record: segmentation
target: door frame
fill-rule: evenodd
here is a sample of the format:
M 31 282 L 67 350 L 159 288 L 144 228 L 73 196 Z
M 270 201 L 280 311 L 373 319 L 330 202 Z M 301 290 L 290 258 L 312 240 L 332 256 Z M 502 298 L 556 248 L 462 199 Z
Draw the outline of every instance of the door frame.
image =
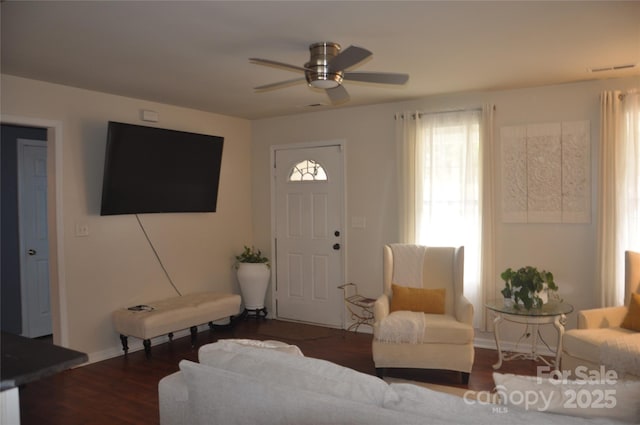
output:
M 31 297 L 25 296 L 28 286 L 26 269 L 27 255 L 26 251 L 27 245 L 25 240 L 24 229 L 25 222 L 24 217 L 24 199 L 25 189 L 22 172 L 24 171 L 24 161 L 23 146 L 35 146 L 44 148 L 46 153 L 48 149 L 46 140 L 36 140 L 17 138 L 17 160 L 18 182 L 18 201 L 19 231 L 19 243 L 20 275 L 22 331 L 23 336 L 30 335 L 30 331 L 32 326 L 29 313 L 31 310 Z M 49 285 L 48 291 L 51 292 L 50 284 L 46 283 Z M 48 180 L 48 169 L 46 176 Z M 47 205 L 48 203 L 48 195 L 47 197 Z
M 348 236 L 346 216 L 347 206 L 347 180 L 346 167 L 347 159 L 346 140 L 342 139 L 335 139 L 333 140 L 304 142 L 287 144 L 273 145 L 270 148 L 270 186 L 271 204 L 270 208 L 271 222 L 271 239 L 272 265 L 271 269 L 272 273 L 271 280 L 272 284 L 271 299 L 271 303 L 275 318 L 278 319 L 277 298 L 277 271 L 276 238 L 277 209 L 276 202 L 276 178 L 275 174 L 276 156 L 276 152 L 281 150 L 302 149 L 335 146 L 339 146 L 343 154 L 342 169 L 343 180 L 341 189 L 342 209 L 340 213 L 343 226 L 342 232 L 343 238 L 340 258 L 342 270 L 342 283 L 346 282 L 347 270 L 347 263 L 346 258 L 348 246 Z M 343 330 L 345 327 L 346 319 L 343 305 L 341 321 Z
M 50 267 L 49 274 L 52 318 L 53 342 L 57 345 L 68 347 L 68 322 L 66 302 L 66 282 L 64 262 L 63 182 L 63 125 L 61 121 L 44 119 L 22 116 L 0 114 L 0 123 L 5 124 L 44 128 L 47 130 L 47 191 L 48 195 L 47 210 Z

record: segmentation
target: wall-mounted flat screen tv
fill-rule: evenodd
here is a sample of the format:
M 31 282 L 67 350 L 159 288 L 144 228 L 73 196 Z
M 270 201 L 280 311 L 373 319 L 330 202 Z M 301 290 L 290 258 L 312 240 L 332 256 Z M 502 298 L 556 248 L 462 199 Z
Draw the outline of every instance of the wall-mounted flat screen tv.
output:
M 149 213 L 209 212 L 216 212 L 223 146 L 224 139 L 220 137 L 109 121 L 108 125 L 101 207 L 101 215 Z

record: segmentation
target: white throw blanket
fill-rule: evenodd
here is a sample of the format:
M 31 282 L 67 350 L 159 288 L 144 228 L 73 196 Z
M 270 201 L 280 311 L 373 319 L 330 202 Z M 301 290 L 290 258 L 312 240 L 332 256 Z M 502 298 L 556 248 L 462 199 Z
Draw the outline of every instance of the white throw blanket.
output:
M 601 362 L 608 368 L 616 370 L 622 377 L 626 374 L 630 374 L 640 376 L 640 333 L 635 333 L 616 338 L 606 342 L 600 347 Z
M 390 314 L 380 322 L 379 331 L 377 335 L 377 339 L 382 342 L 399 343 L 411 343 L 413 344 L 422 343 L 426 324 L 424 313 L 407 311 L 395 311 Z
M 417 245 L 401 244 L 390 244 L 393 256 L 393 274 L 392 283 L 409 287 L 415 287 L 419 288 L 423 287 L 423 270 L 424 258 L 426 247 Z

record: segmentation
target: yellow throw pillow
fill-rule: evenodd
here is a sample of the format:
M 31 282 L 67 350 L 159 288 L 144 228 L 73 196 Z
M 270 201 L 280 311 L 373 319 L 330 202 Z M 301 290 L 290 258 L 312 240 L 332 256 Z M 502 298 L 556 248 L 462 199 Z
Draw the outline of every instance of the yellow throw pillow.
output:
M 390 312 L 399 311 L 408 311 L 421 312 L 435 314 L 445 314 L 445 302 L 446 288 L 431 289 L 406 287 L 394 284 L 392 284 L 392 289 L 393 293 L 390 308 Z
M 632 293 L 628 311 L 620 327 L 635 331 L 640 332 L 640 294 L 636 293 Z

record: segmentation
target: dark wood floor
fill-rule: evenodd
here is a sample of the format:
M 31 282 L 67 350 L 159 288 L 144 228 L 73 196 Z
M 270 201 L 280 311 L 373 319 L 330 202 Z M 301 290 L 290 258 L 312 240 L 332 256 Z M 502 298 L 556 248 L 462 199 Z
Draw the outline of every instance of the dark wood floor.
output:
M 172 342 L 154 346 L 149 359 L 140 351 L 60 373 L 25 386 L 20 391 L 22 425 L 66 425 L 159 424 L 157 384 L 161 378 L 178 370 L 178 364 L 181 359 L 197 360 L 197 351 L 200 346 L 225 338 L 276 339 L 299 346 L 306 356 L 320 358 L 369 374 L 376 374 L 371 354 L 371 335 L 274 320 L 259 321 L 250 319 L 238 323 L 234 329 L 218 329 L 199 333 L 196 347 L 191 346 L 189 337 L 176 339 Z M 496 350 L 476 349 L 475 361 L 468 385 L 461 385 L 459 374 L 454 372 L 401 370 L 392 373 L 396 377 L 477 390 L 493 390 L 492 365 L 497 359 Z M 535 375 L 537 363 L 526 360 L 505 363 L 499 372 Z

